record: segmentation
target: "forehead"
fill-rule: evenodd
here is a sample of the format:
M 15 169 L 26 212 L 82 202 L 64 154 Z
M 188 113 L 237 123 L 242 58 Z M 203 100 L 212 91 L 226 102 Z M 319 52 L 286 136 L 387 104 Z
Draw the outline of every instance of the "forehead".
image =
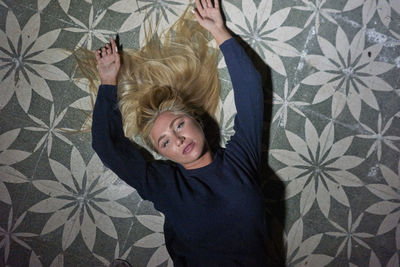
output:
M 160 114 L 155 121 L 152 128 L 150 132 L 152 138 L 155 140 L 166 131 L 168 130 L 170 125 L 172 121 L 179 117 L 186 117 L 186 115 L 182 114 L 178 114 L 171 112 L 167 111 Z

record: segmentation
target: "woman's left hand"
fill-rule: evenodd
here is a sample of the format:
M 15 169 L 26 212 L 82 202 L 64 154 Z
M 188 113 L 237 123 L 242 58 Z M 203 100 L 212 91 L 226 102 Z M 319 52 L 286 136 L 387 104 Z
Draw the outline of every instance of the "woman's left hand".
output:
M 106 44 L 106 46 L 95 52 L 96 59 L 97 63 L 97 68 L 99 72 L 100 79 L 102 84 L 117 85 L 117 80 L 118 74 L 120 67 L 120 56 L 118 52 L 117 46 L 114 39 L 110 37 L 110 44 Z
M 214 6 L 210 0 L 196 0 L 196 8 L 194 11 L 196 18 L 200 25 L 209 31 L 213 36 L 215 38 L 218 45 L 222 44 L 222 42 L 230 38 L 231 36 L 226 27 L 224 21 L 223 21 L 219 3 L 219 0 L 214 0 Z

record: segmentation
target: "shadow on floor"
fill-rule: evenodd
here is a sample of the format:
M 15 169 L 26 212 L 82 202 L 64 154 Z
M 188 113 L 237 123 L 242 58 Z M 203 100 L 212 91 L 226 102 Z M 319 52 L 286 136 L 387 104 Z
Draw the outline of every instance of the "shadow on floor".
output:
M 284 184 L 269 166 L 268 163 L 268 158 L 270 130 L 272 121 L 272 104 L 266 104 L 264 107 L 264 118 L 262 152 L 262 160 L 263 164 L 260 171 L 261 173 L 259 182 L 263 191 L 266 207 L 267 208 L 266 213 L 269 223 L 269 229 L 270 241 L 268 251 L 273 263 L 273 266 L 285 266 L 286 260 L 285 246 L 283 238 L 284 234 L 283 229 L 283 225 L 285 225 L 286 209 L 285 202 L 283 201 L 285 196 L 284 188 Z M 244 40 L 232 33 L 245 50 L 248 55 L 261 76 L 263 89 L 264 89 L 264 103 L 268 103 L 272 103 L 272 93 L 273 87 L 271 74 L 271 70 L 262 59 Z

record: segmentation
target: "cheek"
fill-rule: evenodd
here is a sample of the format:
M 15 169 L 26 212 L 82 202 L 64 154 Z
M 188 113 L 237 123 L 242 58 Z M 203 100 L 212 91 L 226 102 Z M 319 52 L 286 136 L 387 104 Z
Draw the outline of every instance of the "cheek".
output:
M 165 153 L 165 151 L 158 151 L 157 153 L 161 156 L 167 159 L 171 160 L 171 159 L 168 153 Z
M 168 155 L 167 154 L 162 152 L 158 152 L 158 154 L 162 155 L 161 156 L 169 159 Z
M 199 139 L 204 142 L 206 140 L 204 140 L 205 138 L 203 130 L 200 126 L 196 125 L 194 132 L 194 133 L 198 139 Z
M 163 150 L 158 152 L 160 155 L 166 158 L 174 161 L 175 156 L 173 156 L 177 153 L 176 152 L 174 147 L 171 147 L 167 149 L 163 149 Z
M 196 139 L 199 139 L 203 137 L 203 131 L 199 124 L 195 122 L 191 122 L 188 128 L 187 129 L 187 133 L 192 137 Z

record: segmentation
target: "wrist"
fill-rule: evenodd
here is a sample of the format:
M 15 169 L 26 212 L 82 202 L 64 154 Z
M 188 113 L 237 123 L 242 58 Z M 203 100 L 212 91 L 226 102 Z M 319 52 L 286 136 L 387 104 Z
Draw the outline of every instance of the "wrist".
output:
M 101 82 L 100 86 L 101 85 L 108 85 L 117 86 L 117 83 L 115 82 Z
M 101 85 L 111 85 L 115 86 L 117 85 L 117 81 L 115 80 L 101 80 Z
M 215 39 L 218 46 L 222 44 L 225 41 L 231 38 L 232 36 L 228 30 L 224 25 L 223 27 L 217 28 L 214 29 L 211 33 L 214 38 Z

